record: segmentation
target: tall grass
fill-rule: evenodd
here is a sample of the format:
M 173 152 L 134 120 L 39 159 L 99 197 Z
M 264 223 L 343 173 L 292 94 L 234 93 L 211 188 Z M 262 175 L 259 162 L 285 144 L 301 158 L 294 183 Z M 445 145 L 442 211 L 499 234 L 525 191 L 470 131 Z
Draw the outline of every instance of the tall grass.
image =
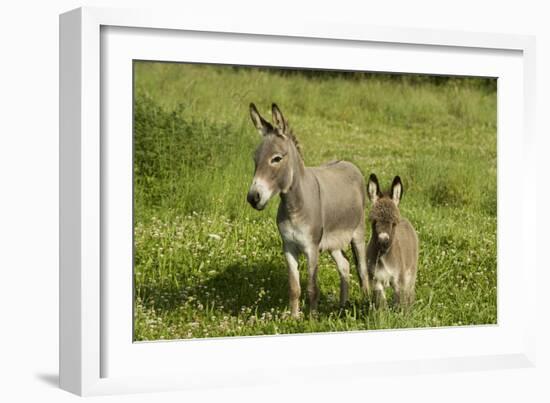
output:
M 134 171 L 135 245 L 135 340 L 178 338 L 496 323 L 496 93 L 494 80 L 383 75 L 360 73 L 328 73 L 181 64 L 135 62 Z M 351 307 L 343 312 L 338 309 L 338 276 L 333 262 L 324 254 L 320 260 L 321 308 L 319 317 L 295 321 L 288 316 L 286 270 L 275 222 L 277 200 L 273 199 L 267 209 L 259 213 L 247 206 L 245 197 L 253 172 L 252 153 L 260 140 L 249 119 L 248 103 L 253 101 L 267 117 L 271 102 L 277 102 L 303 145 L 306 165 L 316 165 L 335 158 L 353 161 L 366 176 L 375 171 L 385 188 L 396 173 L 403 179 L 405 188 L 401 211 L 417 228 L 421 242 L 416 304 L 411 311 L 367 312 L 354 277 L 351 288 Z

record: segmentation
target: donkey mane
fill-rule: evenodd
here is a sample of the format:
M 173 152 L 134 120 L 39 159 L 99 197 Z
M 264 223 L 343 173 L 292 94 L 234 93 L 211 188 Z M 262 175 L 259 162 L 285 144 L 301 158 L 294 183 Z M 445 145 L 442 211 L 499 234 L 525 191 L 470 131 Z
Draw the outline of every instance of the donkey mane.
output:
M 304 160 L 302 147 L 289 124 L 288 120 L 285 119 L 285 127 L 287 129 L 283 132 L 278 128 L 276 129 L 279 134 L 286 136 L 291 139 L 298 152 L 299 155 L 302 160 Z

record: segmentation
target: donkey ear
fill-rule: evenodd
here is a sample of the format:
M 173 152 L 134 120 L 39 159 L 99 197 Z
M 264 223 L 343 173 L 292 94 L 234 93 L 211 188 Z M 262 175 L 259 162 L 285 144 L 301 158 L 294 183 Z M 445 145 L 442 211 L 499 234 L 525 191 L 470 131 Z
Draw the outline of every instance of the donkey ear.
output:
M 369 199 L 374 203 L 378 200 L 378 198 L 382 196 L 380 189 L 378 180 L 375 174 L 372 173 L 369 178 L 369 180 L 367 186 L 367 191 Z
M 286 133 L 286 121 L 284 118 L 282 113 L 278 107 L 274 102 L 272 105 L 272 118 L 275 125 L 279 130 L 280 133 L 282 134 Z
M 391 190 L 392 199 L 396 205 L 398 205 L 403 195 L 403 186 L 401 180 L 399 176 L 396 176 L 393 181 L 392 183 Z
M 250 115 L 253 123 L 256 128 L 261 135 L 265 135 L 273 131 L 273 127 L 271 124 L 261 117 L 254 103 L 250 103 L 249 107 L 250 111 Z

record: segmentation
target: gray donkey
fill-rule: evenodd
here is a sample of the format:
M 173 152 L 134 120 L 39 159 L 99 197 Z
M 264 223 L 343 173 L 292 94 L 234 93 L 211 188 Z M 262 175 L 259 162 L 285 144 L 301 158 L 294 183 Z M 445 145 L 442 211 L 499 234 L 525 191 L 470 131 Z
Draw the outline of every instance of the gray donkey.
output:
M 377 308 L 386 306 L 385 288 L 390 284 L 394 291 L 394 304 L 399 305 L 408 305 L 414 301 L 419 243 L 417 235 L 410 222 L 401 216 L 398 206 L 403 194 L 403 187 L 400 177 L 396 176 L 392 183 L 390 192 L 383 194 L 380 189 L 376 175 L 370 174 L 368 185 L 368 195 L 373 204 L 369 217 L 372 228 L 372 234 L 367 249 L 367 260 L 369 276 L 374 282 L 374 301 Z
M 277 224 L 283 243 L 283 249 L 288 268 L 289 280 L 289 298 L 292 317 L 299 317 L 299 300 L 301 291 L 298 268 L 298 259 L 301 253 L 306 254 L 308 270 L 308 284 L 307 288 L 311 312 L 316 312 L 320 293 L 317 278 L 319 252 L 329 250 L 336 264 L 340 277 L 340 304 L 344 306 L 348 298 L 349 276 L 349 263 L 342 251 L 351 243 L 362 288 L 368 294 L 368 276 L 366 266 L 365 231 L 365 209 L 366 195 L 364 177 L 357 167 L 350 162 L 342 161 L 331 162 L 318 167 L 305 167 L 298 142 L 277 105 L 272 104 L 272 117 L 274 126 L 261 117 L 254 104 L 250 104 L 250 114 L 253 124 L 262 136 L 262 141 L 254 153 L 255 170 L 254 177 L 247 196 L 248 202 L 257 210 L 264 209 L 269 200 L 280 193 L 280 202 L 277 215 Z

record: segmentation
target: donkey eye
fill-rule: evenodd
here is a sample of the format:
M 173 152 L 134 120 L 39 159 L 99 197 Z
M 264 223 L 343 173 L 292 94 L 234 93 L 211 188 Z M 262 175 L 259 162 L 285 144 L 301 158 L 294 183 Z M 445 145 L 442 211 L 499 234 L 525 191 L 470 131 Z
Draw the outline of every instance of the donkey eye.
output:
M 270 162 L 273 164 L 279 163 L 283 158 L 283 156 L 279 155 L 277 155 L 273 157 Z

